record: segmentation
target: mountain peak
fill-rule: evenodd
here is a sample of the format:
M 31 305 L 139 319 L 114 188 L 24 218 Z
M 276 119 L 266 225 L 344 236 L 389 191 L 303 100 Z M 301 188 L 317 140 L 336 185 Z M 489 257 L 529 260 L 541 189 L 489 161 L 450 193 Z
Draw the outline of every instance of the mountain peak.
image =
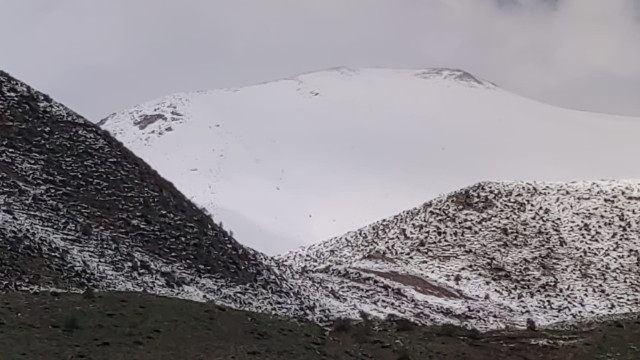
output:
M 472 87 L 481 88 L 496 88 L 497 86 L 490 82 L 480 79 L 468 72 L 460 69 L 448 68 L 431 68 L 429 69 L 421 70 L 417 71 L 415 75 L 420 78 L 429 80 L 436 79 L 448 80 Z
M 505 91 L 463 70 L 443 68 L 425 69 L 338 68 L 243 88 L 171 95 L 111 115 L 102 126 L 171 180 L 191 198 L 232 229 L 241 242 L 271 254 L 327 239 L 413 206 L 418 202 L 483 179 L 529 179 L 566 181 L 578 178 L 628 178 L 636 176 L 637 170 L 610 158 L 623 158 L 640 149 L 640 143 L 632 136 L 640 131 L 639 121 L 623 121 L 618 117 L 574 111 L 542 104 Z M 604 133 L 619 133 L 614 141 Z
M 441 68 L 409 69 L 399 69 L 372 67 L 367 68 L 334 67 L 325 70 L 303 73 L 291 79 L 299 81 L 311 80 L 327 76 L 337 76 L 341 78 L 367 78 L 374 81 L 379 81 L 389 76 L 401 78 L 414 76 L 424 80 L 441 81 L 463 85 L 468 87 L 479 88 L 496 88 L 497 86 L 490 82 L 480 79 L 469 72 L 461 69 L 439 67 Z

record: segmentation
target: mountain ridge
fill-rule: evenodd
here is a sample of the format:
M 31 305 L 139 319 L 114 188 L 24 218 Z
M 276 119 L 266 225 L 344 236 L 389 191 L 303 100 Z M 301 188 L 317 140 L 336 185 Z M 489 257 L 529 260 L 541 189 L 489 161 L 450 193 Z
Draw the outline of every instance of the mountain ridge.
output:
M 222 89 L 172 95 L 113 114 L 101 121 L 102 127 L 147 161 L 199 205 L 207 209 L 218 222 L 224 222 L 241 242 L 269 254 L 276 254 L 333 237 L 416 205 L 420 202 L 482 180 L 545 180 L 565 181 L 594 178 L 635 178 L 640 170 L 616 160 L 640 150 L 632 134 L 640 130 L 638 118 L 603 115 L 558 108 L 514 95 L 461 70 L 443 69 L 406 70 L 366 68 L 360 69 L 339 68 L 237 89 Z M 233 214 L 243 213 L 242 221 Z

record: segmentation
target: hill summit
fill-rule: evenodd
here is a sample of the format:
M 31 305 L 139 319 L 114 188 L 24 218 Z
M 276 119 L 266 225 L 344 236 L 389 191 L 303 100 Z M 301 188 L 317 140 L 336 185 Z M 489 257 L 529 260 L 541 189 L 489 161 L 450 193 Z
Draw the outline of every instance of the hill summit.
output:
M 635 178 L 640 168 L 624 159 L 640 150 L 635 134 L 640 133 L 640 119 L 582 112 L 554 107 L 518 96 L 462 70 L 437 68 L 408 70 L 367 68 L 359 69 L 337 68 L 237 89 L 221 89 L 172 95 L 117 112 L 100 121 L 101 126 L 156 169 L 186 195 L 233 231 L 237 241 L 269 254 L 277 254 L 334 237 L 415 206 L 425 200 L 486 180 L 524 180 L 571 181 L 576 179 Z

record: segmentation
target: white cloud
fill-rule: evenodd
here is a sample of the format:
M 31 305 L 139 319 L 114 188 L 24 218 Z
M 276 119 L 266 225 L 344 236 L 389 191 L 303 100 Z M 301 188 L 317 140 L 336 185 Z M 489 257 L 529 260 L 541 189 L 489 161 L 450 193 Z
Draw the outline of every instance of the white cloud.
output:
M 357 66 L 412 67 L 444 66 L 464 68 L 522 94 L 567 106 L 610 112 L 640 114 L 640 105 L 631 94 L 640 94 L 640 31 L 637 0 L 561 0 L 555 1 L 519 0 L 517 6 L 499 6 L 493 0 L 279 0 L 171 1 L 167 0 L 88 2 L 80 0 L 0 1 L 0 42 L 3 46 L 0 67 L 30 82 L 94 119 L 142 101 L 177 91 L 249 84 L 312 70 L 341 65 Z

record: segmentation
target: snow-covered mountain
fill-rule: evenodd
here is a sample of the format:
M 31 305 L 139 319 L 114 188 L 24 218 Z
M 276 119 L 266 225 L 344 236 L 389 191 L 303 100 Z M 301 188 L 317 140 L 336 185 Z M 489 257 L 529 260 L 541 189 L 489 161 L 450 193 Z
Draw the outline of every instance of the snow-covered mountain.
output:
M 99 123 L 198 204 L 209 210 L 214 219 L 233 231 L 239 241 L 267 253 L 277 253 L 336 236 L 417 205 L 421 202 L 479 181 L 492 180 L 531 180 L 564 181 L 584 179 L 633 178 L 640 176 L 640 167 L 630 157 L 640 152 L 640 119 L 589 113 L 553 107 L 518 96 L 460 70 L 442 69 L 408 70 L 339 68 L 238 89 L 224 89 L 172 95 L 110 115 Z
M 548 183 L 504 182 L 484 182 L 436 199 L 418 207 L 336 238 L 279 256 L 280 260 L 305 276 L 303 283 L 310 278 L 332 298 L 338 298 L 333 313 L 354 316 L 355 309 L 361 309 L 378 316 L 393 314 L 425 323 L 456 322 L 484 329 L 511 326 L 523 327 L 529 318 L 542 325 L 558 322 L 640 311 L 640 181 L 610 181 L 604 182 Z

